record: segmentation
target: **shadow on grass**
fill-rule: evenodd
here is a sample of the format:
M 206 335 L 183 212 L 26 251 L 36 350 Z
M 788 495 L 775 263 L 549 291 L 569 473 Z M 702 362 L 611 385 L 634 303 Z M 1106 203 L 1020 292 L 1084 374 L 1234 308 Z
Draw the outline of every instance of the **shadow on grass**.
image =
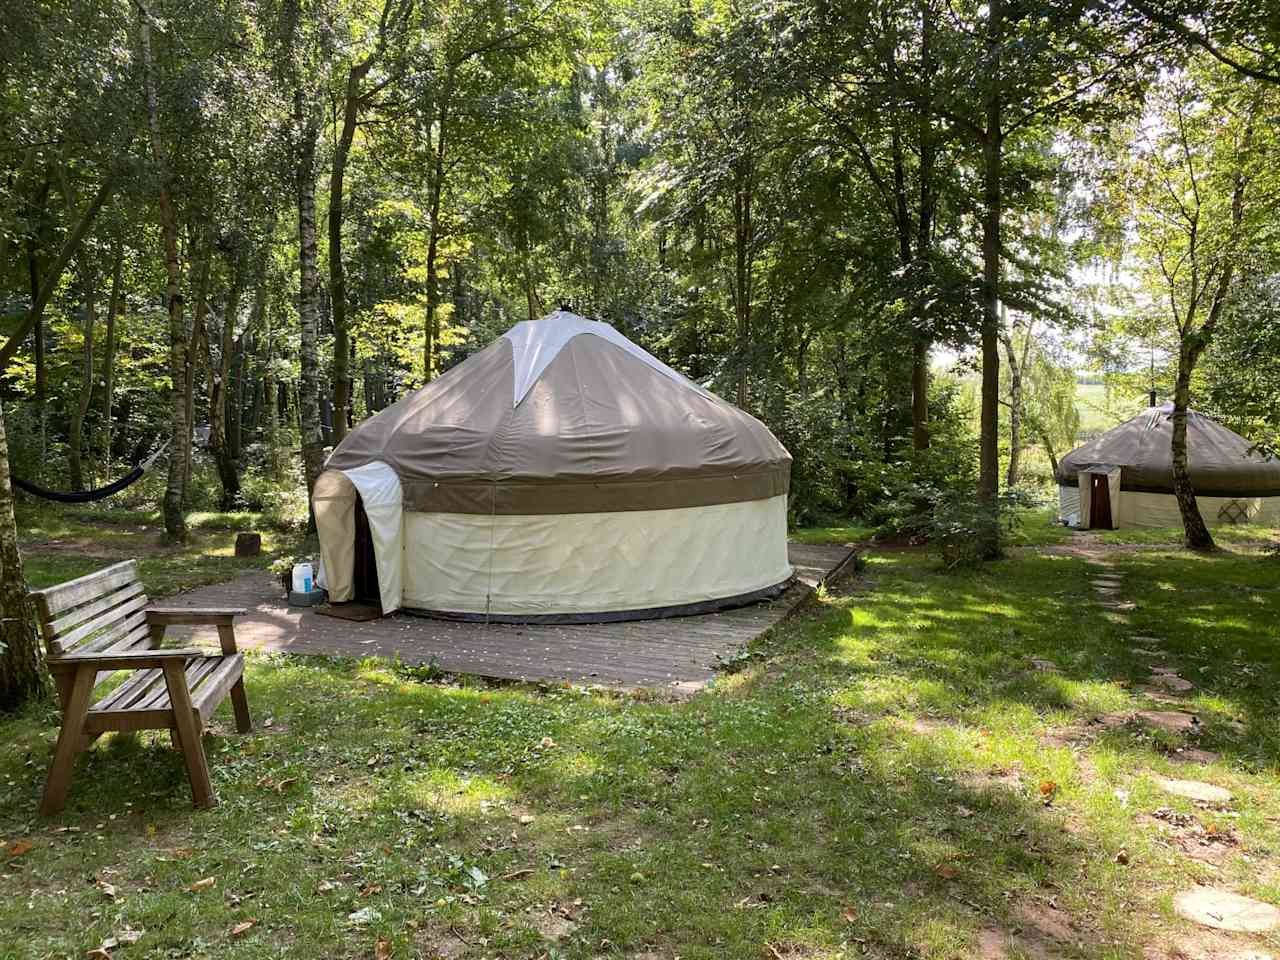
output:
M 157 955 L 284 956 L 371 954 L 377 938 L 387 938 L 397 956 L 730 957 L 973 957 L 992 937 L 1009 938 L 1010 949 L 1070 956 L 1137 956 L 1150 931 L 1132 904 L 1149 900 L 1158 852 L 1109 798 L 1117 779 L 1038 739 L 1047 727 L 1134 705 L 1127 688 L 1145 674 L 1125 637 L 1158 628 L 1173 657 L 1198 653 L 1201 620 L 1222 616 L 1232 645 L 1254 624 L 1254 600 L 1213 589 L 1191 566 L 1176 582 L 1206 585 L 1194 605 L 1140 603 L 1127 628 L 1090 603 L 1088 565 L 1071 558 L 1024 558 L 969 576 L 936 575 L 920 557 L 876 559 L 867 590 L 818 603 L 765 641 L 762 663 L 684 704 L 657 704 L 560 690 L 411 683 L 383 663 L 256 656 L 247 675 L 258 732 L 210 739 L 210 761 L 222 806 L 206 813 L 190 810 L 180 760 L 163 737 L 102 744 L 78 765 L 67 816 L 47 825 L 32 820 L 54 726 L 48 708 L 3 721 L 0 776 L 14 784 L 0 799 L 0 831 L 37 843 L 0 878 L 0 926 L 22 938 L 16 957 L 85 950 L 123 928 L 146 931 L 137 948 Z M 1248 693 L 1230 688 L 1231 660 L 1214 656 L 1202 689 L 1221 709 L 1265 723 L 1263 688 L 1278 666 L 1270 651 Z M 1137 736 L 1113 731 L 1098 741 L 1111 764 L 1149 764 L 1157 755 Z M 1234 759 L 1275 760 L 1274 742 L 1224 734 L 1216 746 Z M 1175 569 L 1145 555 L 1122 560 L 1126 591 Z M 1268 588 L 1234 565 L 1225 580 Z M 1055 662 L 1055 674 L 1030 669 L 1032 657 Z M 189 888 L 210 875 L 218 881 L 212 894 Z M 249 918 L 255 925 L 235 938 L 228 932 Z M 1135 867 L 1115 862 L 1122 844 Z

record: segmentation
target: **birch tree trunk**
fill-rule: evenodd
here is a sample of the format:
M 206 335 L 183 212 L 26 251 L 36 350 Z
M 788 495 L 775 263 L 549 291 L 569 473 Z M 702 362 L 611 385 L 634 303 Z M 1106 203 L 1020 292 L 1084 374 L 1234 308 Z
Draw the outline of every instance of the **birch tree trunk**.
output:
M 303 98 L 300 89 L 296 96 L 298 118 L 301 122 L 295 173 L 295 191 L 297 204 L 300 277 L 299 309 L 301 325 L 300 350 L 301 382 L 299 392 L 299 407 L 303 468 L 309 495 L 323 467 L 323 439 L 320 414 L 320 380 L 318 358 L 319 291 L 315 199 L 315 158 L 319 133 L 319 123 L 314 110 L 307 110 L 303 117 Z
M 114 366 L 117 318 L 123 307 L 122 273 L 123 257 L 121 241 L 117 240 L 114 248 L 112 278 L 104 340 L 103 361 L 103 390 L 102 407 L 103 421 L 101 433 L 101 459 L 105 474 L 110 475 L 113 426 L 112 413 L 114 385 Z
M 230 380 L 234 342 L 234 332 L 244 283 L 242 258 L 237 254 L 220 333 L 220 352 L 210 394 L 210 446 L 215 458 L 222 490 L 221 509 L 225 511 L 233 509 L 240 493 L 239 475 L 228 439 L 228 421 L 230 406 Z
M 69 481 L 72 489 L 78 491 L 85 489 L 83 462 L 83 433 L 84 423 L 92 402 L 94 379 L 94 342 L 97 319 L 97 280 L 96 271 L 86 256 L 81 256 L 78 270 L 81 289 L 83 341 L 81 379 L 79 397 L 69 419 L 68 442 L 68 459 Z
M 169 168 L 160 128 L 157 91 L 152 58 L 149 12 L 139 3 L 139 33 L 142 55 L 146 108 L 153 159 L 157 169 L 159 214 L 165 254 L 166 288 L 165 299 L 168 316 L 170 374 L 172 383 L 171 397 L 172 441 L 169 453 L 168 475 L 163 502 L 165 534 L 171 541 L 184 542 L 188 535 L 184 512 L 187 478 L 186 467 L 191 449 L 191 427 L 186 402 L 190 332 L 181 292 L 181 275 L 178 247 L 178 224 L 172 201 Z
M 46 690 L 40 646 L 27 594 L 21 556 L 18 545 L 3 411 L 0 407 L 0 711 L 8 711 L 35 697 L 42 695 Z

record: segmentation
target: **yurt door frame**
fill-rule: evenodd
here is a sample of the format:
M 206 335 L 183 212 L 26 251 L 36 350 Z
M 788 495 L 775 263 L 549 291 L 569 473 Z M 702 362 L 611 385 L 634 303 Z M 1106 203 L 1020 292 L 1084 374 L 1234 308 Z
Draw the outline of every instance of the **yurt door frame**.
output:
M 1113 529 L 1118 528 L 1121 467 L 1116 466 L 1097 466 L 1078 472 L 1080 526 L 1085 529 Z

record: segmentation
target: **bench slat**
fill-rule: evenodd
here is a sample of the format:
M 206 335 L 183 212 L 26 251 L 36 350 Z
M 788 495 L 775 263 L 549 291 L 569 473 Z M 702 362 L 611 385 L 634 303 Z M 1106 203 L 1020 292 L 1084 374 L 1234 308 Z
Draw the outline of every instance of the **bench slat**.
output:
M 123 603 L 142 593 L 144 588 L 139 580 L 124 584 L 120 589 L 112 591 L 93 603 L 78 607 L 49 623 L 49 629 L 55 638 L 61 636 L 77 625 L 109 608 Z
M 215 671 L 206 677 L 202 685 L 193 694 L 193 703 L 205 721 L 214 712 L 237 680 L 243 675 L 244 659 L 242 654 L 237 654 L 222 658 Z
M 32 593 L 43 619 L 51 622 L 57 615 L 86 602 L 96 600 L 104 593 L 118 588 L 128 582 L 138 580 L 137 565 L 135 560 L 127 560 L 63 584 Z
M 148 669 L 136 672 L 119 686 L 90 708 L 90 714 L 117 711 L 127 709 L 136 702 L 147 695 L 158 679 L 163 687 L 162 674 L 161 669 Z
M 193 659 L 186 664 L 184 680 L 189 691 L 194 689 L 206 676 L 218 667 L 221 657 L 203 657 Z M 169 691 L 162 682 L 149 693 L 147 697 L 133 704 L 131 709 L 166 709 L 170 707 Z
M 56 650 L 55 657 L 72 652 L 86 652 L 107 648 L 112 641 L 103 642 L 105 638 L 111 636 L 118 638 L 124 636 L 139 622 L 145 623 L 145 615 L 141 613 L 148 603 L 146 595 L 139 595 L 119 606 L 114 607 L 82 624 L 63 636 L 54 639 L 52 645 Z M 75 650 L 77 644 L 91 637 L 82 650 Z M 102 632 L 101 636 L 93 636 Z

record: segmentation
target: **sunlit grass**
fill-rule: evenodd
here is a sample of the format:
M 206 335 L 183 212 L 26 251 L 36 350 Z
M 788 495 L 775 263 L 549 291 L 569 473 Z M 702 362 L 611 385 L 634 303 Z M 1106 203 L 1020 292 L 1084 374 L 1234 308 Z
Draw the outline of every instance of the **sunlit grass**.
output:
M 126 930 L 143 933 L 117 957 L 364 957 L 384 938 L 396 957 L 696 957 L 972 957 L 984 928 L 1025 936 L 1019 909 L 1050 902 L 1073 926 L 1074 944 L 1053 944 L 1057 955 L 1136 958 L 1181 930 L 1168 905 L 1176 890 L 1203 881 L 1280 899 L 1274 859 L 1280 849 L 1280 660 L 1277 562 L 1247 550 L 1200 558 L 1175 549 L 1115 552 L 1110 561 L 1136 608 L 1123 623 L 1096 607 L 1089 582 L 1098 569 L 1075 557 L 1024 553 L 968 573 L 944 574 L 928 553 L 871 548 L 864 576 L 835 588 L 757 644 L 751 661 L 687 703 L 479 682 L 420 683 L 393 663 L 252 655 L 246 679 L 258 729 L 241 739 L 223 715 L 207 745 L 221 806 L 210 812 L 189 807 L 181 761 L 163 735 L 104 739 L 78 764 L 67 814 L 47 823 L 34 817 L 57 717 L 48 703 L 0 721 L 0 841 L 30 841 L 33 849 L 0 863 L 0 958 L 77 956 Z M 1187 740 L 1134 723 L 1090 724 L 1091 719 L 1166 708 L 1146 695 L 1151 660 L 1135 652 L 1134 634 L 1159 637 L 1163 661 L 1196 684 L 1185 700 L 1203 720 L 1195 745 L 1220 755 L 1210 764 L 1178 763 L 1170 751 Z M 1216 867 L 1186 857 L 1150 817 L 1159 807 L 1197 818 L 1239 838 Z M 1230 811 L 1204 810 L 1158 789 L 1153 774 L 1209 780 L 1236 794 Z M 224 540 L 208 540 L 190 558 L 225 571 Z

